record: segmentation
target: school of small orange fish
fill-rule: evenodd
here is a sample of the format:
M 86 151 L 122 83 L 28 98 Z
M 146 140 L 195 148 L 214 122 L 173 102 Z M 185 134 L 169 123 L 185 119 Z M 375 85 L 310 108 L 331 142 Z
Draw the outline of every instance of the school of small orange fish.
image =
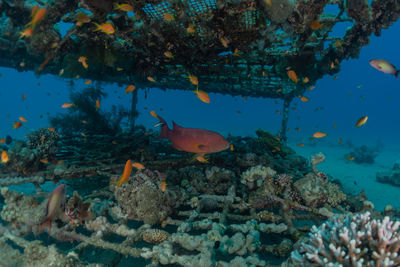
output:
M 180 127 L 174 123 L 174 129 L 170 130 L 163 119 L 152 110 L 149 114 L 161 122 L 154 126 L 161 126 L 162 130 L 161 137 L 169 138 L 173 143 L 178 142 L 175 136 L 177 136 L 185 142 L 176 145 L 176 149 L 195 153 L 193 159 L 206 164 L 209 160 L 205 158 L 205 154 L 217 152 L 227 149 L 234 150 L 233 145 L 228 143 L 224 138 L 217 133 L 201 129 L 193 129 Z M 35 5 L 30 13 L 31 20 L 20 34 L 20 39 L 25 38 L 31 38 L 35 33 L 36 26 L 46 15 L 48 9 Z M 400 70 L 396 69 L 392 63 L 382 59 L 369 60 L 369 64 L 374 68 L 386 74 L 393 75 L 397 78 L 399 76 Z M 119 180 L 111 182 L 119 186 L 128 181 L 133 167 L 138 171 L 145 169 L 144 165 L 138 162 L 133 162 L 129 159 L 126 163 L 122 174 Z M 199 81 L 198 77 L 192 74 L 187 74 L 186 78 L 196 87 L 193 91 L 198 99 L 205 103 L 211 103 L 210 98 L 207 93 L 199 89 Z M 115 34 L 115 28 L 111 22 L 107 21 L 100 24 L 92 22 L 96 28 L 92 31 L 97 31 L 107 34 Z M 297 83 L 300 81 L 305 84 L 309 82 L 309 78 L 305 77 L 299 78 L 293 69 L 287 68 L 287 76 L 292 82 Z M 84 13 L 78 13 L 76 19 L 76 25 L 79 26 L 91 22 L 90 16 Z M 205 141 L 201 143 L 196 140 L 191 140 L 184 133 L 192 131 L 203 136 Z M 130 4 L 125 3 L 121 4 L 115 4 L 115 10 L 119 10 L 125 12 L 132 12 L 133 8 Z M 21 127 L 29 121 L 25 117 L 20 116 L 17 121 L 14 121 L 12 126 L 15 130 Z M 316 19 L 309 25 L 312 30 L 320 30 L 325 26 Z M 80 56 L 77 61 L 87 70 L 90 62 L 86 56 Z M 356 122 L 354 126 L 358 128 L 366 124 L 369 116 L 362 116 Z M 309 140 L 323 138 L 327 136 L 326 132 L 316 131 Z M 187 34 L 194 34 L 196 31 L 196 24 L 190 24 L 186 29 Z M 1 162 L 6 163 L 9 159 L 6 151 L 2 149 L 1 156 Z M 126 95 L 136 90 L 136 86 L 131 84 L 126 87 L 125 91 Z M 77 107 L 74 103 L 66 102 L 60 106 L 65 109 Z M 165 13 L 163 17 L 169 23 L 175 19 L 172 14 Z M 229 48 L 229 42 L 222 36 L 219 40 L 225 48 Z M 164 56 L 169 59 L 174 59 L 174 54 L 168 50 L 164 52 Z M 305 103 L 310 101 L 310 98 L 303 95 L 298 95 L 299 99 Z M 47 58 L 38 69 L 39 72 L 47 65 L 51 58 Z M 160 188 L 164 193 L 166 190 L 166 181 L 161 181 Z M 241 56 L 240 52 L 236 47 L 231 55 L 235 56 Z M 95 108 L 97 112 L 100 108 L 100 100 L 95 100 Z M 330 69 L 335 68 L 335 64 L 339 64 L 339 60 L 330 62 Z M 158 82 L 154 78 L 148 75 L 147 80 L 154 83 Z M 265 4 L 272 6 L 272 0 L 265 0 Z M 87 80 L 83 83 L 86 85 L 92 84 L 92 80 Z M 340 41 L 336 41 L 334 45 L 337 47 L 341 45 Z M 61 69 L 58 74 L 62 76 L 65 70 Z M 308 91 L 314 90 L 315 86 L 309 86 Z M 22 95 L 22 101 L 26 100 L 27 94 Z M 298 143 L 297 147 L 303 147 L 305 143 Z M 64 191 L 65 187 L 59 187 L 57 191 Z M 6 138 L 1 138 L 0 143 L 4 143 Z M 269 75 L 263 71 L 262 76 L 265 77 Z M 48 127 L 49 131 L 54 131 L 54 127 Z M 42 159 L 42 163 L 48 163 L 47 159 Z M 21 62 L 20 67 L 26 66 L 24 62 Z M 87 123 L 87 120 L 82 120 L 83 125 Z M 332 80 L 336 80 L 339 76 L 334 76 Z M 339 138 L 339 144 L 342 144 L 342 138 Z M 117 67 L 117 71 L 122 71 L 122 68 Z M 276 110 L 277 115 L 282 113 L 278 110 Z M 85 133 L 81 133 L 82 137 L 86 137 Z M 277 89 L 278 94 L 283 89 Z M 354 160 L 349 155 L 348 160 Z M 243 99 L 247 100 L 247 96 L 243 96 Z M 300 131 L 299 126 L 294 129 Z M 337 128 L 336 121 L 333 126 Z M 296 111 L 296 106 L 291 109 Z M 324 107 L 316 108 L 317 111 Z M 240 109 L 236 113 L 241 114 Z M 359 89 L 362 85 L 357 86 Z M 363 98 L 366 96 L 359 96 Z

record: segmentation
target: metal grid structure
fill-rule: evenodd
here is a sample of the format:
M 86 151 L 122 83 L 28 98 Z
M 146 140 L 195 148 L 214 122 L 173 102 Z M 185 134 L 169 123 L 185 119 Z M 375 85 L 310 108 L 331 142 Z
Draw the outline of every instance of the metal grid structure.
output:
M 138 88 L 151 87 L 170 89 L 193 90 L 193 86 L 186 77 L 189 73 L 199 78 L 199 87 L 204 91 L 235 95 L 280 98 L 290 101 L 293 97 L 301 95 L 326 73 L 332 75 L 340 71 L 340 63 L 343 59 L 357 57 L 362 46 L 367 45 L 371 34 L 379 35 L 382 28 L 387 28 L 399 18 L 400 4 L 398 0 L 375 0 L 370 4 L 361 0 L 333 0 L 311 1 L 271 0 L 271 6 L 268 1 L 258 0 L 225 1 L 217 0 L 124 1 L 132 6 L 134 15 L 114 9 L 114 4 L 120 1 L 92 0 L 57 0 L 48 4 L 46 17 L 37 26 L 31 38 L 20 39 L 19 35 L 29 21 L 34 2 L 29 6 L 22 1 L 10 6 L 6 0 L 0 7 L 3 24 L 0 30 L 0 65 L 15 68 L 22 71 L 34 69 L 39 72 L 57 74 L 64 69 L 63 77 L 70 78 L 78 77 L 122 83 L 134 83 Z M 61 22 L 76 22 L 77 14 L 82 10 L 89 11 L 91 22 L 72 27 L 63 38 L 54 25 Z M 331 36 L 333 27 L 339 22 L 352 22 L 344 36 Z M 95 30 L 94 22 L 100 24 L 110 22 L 115 29 L 115 34 L 106 34 Z M 81 56 L 86 56 L 91 63 L 89 69 L 84 69 L 77 60 Z M 300 82 L 294 83 L 287 75 L 287 70 L 295 70 Z M 336 7 L 337 12 L 330 14 L 323 12 L 328 5 Z M 39 68 L 46 58 L 48 63 Z M 150 76 L 155 79 L 155 83 L 148 80 Z M 306 76 L 310 82 L 302 83 Z M 317 22 L 321 27 L 311 27 Z M 20 66 L 21 61 L 25 61 L 25 67 Z M 166 19 L 166 14 L 170 15 L 172 19 Z M 43 2 L 38 3 L 43 8 Z

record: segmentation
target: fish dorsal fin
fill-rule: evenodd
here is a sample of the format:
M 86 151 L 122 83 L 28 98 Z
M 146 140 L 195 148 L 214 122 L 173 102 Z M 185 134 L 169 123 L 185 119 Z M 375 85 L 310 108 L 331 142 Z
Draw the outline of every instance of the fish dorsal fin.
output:
M 182 129 L 184 127 L 182 127 L 178 125 L 173 121 L 172 120 L 173 126 L 173 131 L 178 131 Z

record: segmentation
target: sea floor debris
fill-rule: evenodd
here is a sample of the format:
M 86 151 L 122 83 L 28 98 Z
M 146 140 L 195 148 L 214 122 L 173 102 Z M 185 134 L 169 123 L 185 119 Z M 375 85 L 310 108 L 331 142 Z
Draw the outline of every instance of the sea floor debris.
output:
M 120 140 L 127 140 L 124 135 L 112 137 L 98 135 L 86 137 L 58 136 L 56 163 L 41 164 L 37 170 L 30 173 L 2 171 L 0 178 L 1 190 L 1 215 L 0 225 L 2 252 L 8 254 L 7 261 L 24 266 L 35 266 L 35 260 L 48 255 L 43 262 L 60 266 L 75 266 L 93 264 L 123 264 L 123 255 L 144 265 L 175 264 L 182 266 L 276 266 L 285 261 L 296 247 L 296 243 L 326 220 L 369 212 L 376 218 L 398 214 L 392 207 L 383 214 L 375 210 L 364 194 L 353 196 L 344 192 L 339 184 L 317 169 L 317 165 L 326 158 L 321 153 L 310 158 L 311 167 L 305 158 L 297 160 L 297 165 L 284 164 L 288 158 L 301 158 L 282 143 L 274 143 L 282 148 L 273 152 L 266 146 L 261 146 L 251 154 L 246 147 L 265 143 L 265 135 L 252 138 L 230 137 L 236 150 L 210 155 L 210 163 L 193 162 L 188 154 L 172 152 L 166 143 L 153 138 L 152 134 L 140 135 L 140 129 L 136 133 L 137 139 L 130 137 L 131 144 Z M 64 206 L 54 216 L 52 226 L 41 229 L 41 224 L 46 217 L 46 205 L 49 194 L 42 192 L 46 181 L 67 184 L 67 192 Z M 129 180 L 119 186 L 109 183 L 118 179 L 127 157 L 140 161 L 147 167 L 143 170 L 136 170 Z M 36 194 L 28 195 L 10 190 L 7 186 L 18 185 L 32 182 L 36 188 Z M 91 141 L 105 145 L 114 142 L 107 151 L 102 145 L 90 146 Z M 167 181 L 167 190 L 162 191 L 160 187 L 162 181 Z M 122 157 L 121 151 L 131 151 Z M 108 255 L 101 258 L 95 255 Z M 283 172 L 286 166 L 288 172 Z

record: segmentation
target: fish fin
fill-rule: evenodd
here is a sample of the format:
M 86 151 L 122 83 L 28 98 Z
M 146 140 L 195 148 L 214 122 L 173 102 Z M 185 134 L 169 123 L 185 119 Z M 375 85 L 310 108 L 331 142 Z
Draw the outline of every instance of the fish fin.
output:
M 395 73 L 395 77 L 398 78 L 399 76 L 400 70 L 397 70 Z
M 169 134 L 170 130 L 168 127 L 167 123 L 166 122 L 161 116 L 157 116 L 157 118 L 161 121 L 159 122 L 164 123 L 161 126 L 161 132 L 159 137 L 157 138 L 169 138 Z
M 177 131 L 178 129 L 178 131 L 183 128 L 184 127 L 182 127 L 178 125 L 173 121 L 172 124 L 173 122 L 173 131 Z
M 39 233 L 41 233 L 43 231 L 47 224 L 49 225 L 49 229 L 48 232 L 50 235 L 51 231 L 51 227 L 52 219 L 50 216 L 50 218 L 46 218 L 44 222 L 40 225 L 39 229 Z

